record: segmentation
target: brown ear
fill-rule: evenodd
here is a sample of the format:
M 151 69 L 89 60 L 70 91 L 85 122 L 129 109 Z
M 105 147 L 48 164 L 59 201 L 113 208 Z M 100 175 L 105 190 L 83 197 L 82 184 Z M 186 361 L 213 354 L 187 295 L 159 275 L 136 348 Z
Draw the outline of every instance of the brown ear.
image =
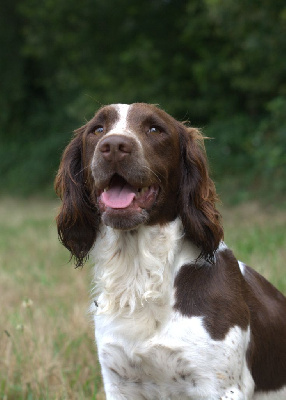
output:
M 181 164 L 181 183 L 179 197 L 179 211 L 186 234 L 201 250 L 200 257 L 203 257 L 212 262 L 214 258 L 214 253 L 223 237 L 223 229 L 221 224 L 220 215 L 215 206 L 217 198 L 215 187 L 213 182 L 209 177 L 207 160 L 204 147 L 204 138 L 196 128 L 188 128 L 181 124 L 180 126 Z
M 70 143 L 65 150 L 62 158 L 58 173 L 55 180 L 55 190 L 57 194 L 62 200 L 62 205 L 56 219 L 58 230 L 59 238 L 63 245 L 71 252 L 71 256 L 75 258 L 76 266 L 82 266 L 88 257 L 88 254 L 94 243 L 99 222 L 97 209 L 91 201 L 89 189 L 85 183 L 84 172 L 84 167 L 82 159 L 82 138 L 84 127 L 76 131 L 76 136 Z

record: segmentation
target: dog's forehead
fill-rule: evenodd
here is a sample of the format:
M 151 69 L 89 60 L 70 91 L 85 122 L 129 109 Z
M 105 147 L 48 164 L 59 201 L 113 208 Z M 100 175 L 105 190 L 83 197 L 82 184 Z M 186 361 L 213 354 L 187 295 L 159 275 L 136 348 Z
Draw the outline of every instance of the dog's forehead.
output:
M 154 126 L 160 127 L 164 130 L 169 130 L 175 134 L 177 131 L 177 121 L 171 116 L 161 109 L 154 105 L 145 103 L 141 103 L 123 104 L 119 103 L 104 106 L 96 113 L 91 123 L 93 125 L 103 125 L 105 128 L 105 136 L 110 135 L 123 135 L 133 137 L 140 145 L 139 140 L 141 133 L 149 127 Z
M 123 104 L 119 103 L 117 104 L 112 104 L 101 108 L 96 115 L 108 120 L 111 122 L 112 130 L 123 131 L 129 131 L 132 125 L 140 124 L 144 120 L 156 117 L 165 121 L 173 118 L 165 112 L 154 105 L 143 103 Z
M 114 108 L 117 114 L 117 120 L 112 128 L 112 130 L 114 130 L 118 132 L 127 132 L 130 130 L 128 126 L 128 116 L 132 107 L 132 105 L 126 104 L 116 104 L 114 105 L 110 106 Z

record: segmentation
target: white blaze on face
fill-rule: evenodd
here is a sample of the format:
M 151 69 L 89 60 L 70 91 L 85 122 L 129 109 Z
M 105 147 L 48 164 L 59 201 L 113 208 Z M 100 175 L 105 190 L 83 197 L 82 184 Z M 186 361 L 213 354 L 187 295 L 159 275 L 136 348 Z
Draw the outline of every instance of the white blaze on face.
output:
M 136 140 L 137 144 L 142 151 L 142 144 L 138 138 L 138 137 L 134 131 L 132 131 L 128 125 L 128 114 L 132 107 L 132 105 L 124 104 L 116 104 L 112 106 L 116 109 L 119 117 L 115 123 L 105 136 L 114 135 L 123 135 L 127 137 L 131 137 Z
M 136 136 L 128 129 L 127 122 L 127 118 L 130 107 L 130 105 L 126 104 L 116 104 L 114 106 L 117 112 L 118 112 L 119 118 L 115 123 L 111 130 L 108 133 L 108 135 L 115 134 L 122 134 Z

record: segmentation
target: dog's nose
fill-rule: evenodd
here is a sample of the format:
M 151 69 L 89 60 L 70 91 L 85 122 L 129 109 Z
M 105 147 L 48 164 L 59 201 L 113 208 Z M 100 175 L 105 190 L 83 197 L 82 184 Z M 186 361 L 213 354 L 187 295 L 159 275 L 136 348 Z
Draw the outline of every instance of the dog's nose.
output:
M 121 161 L 130 155 L 132 151 L 132 141 L 127 137 L 120 135 L 110 135 L 102 140 L 99 146 L 99 149 L 103 156 L 107 161 L 112 161 L 114 162 Z

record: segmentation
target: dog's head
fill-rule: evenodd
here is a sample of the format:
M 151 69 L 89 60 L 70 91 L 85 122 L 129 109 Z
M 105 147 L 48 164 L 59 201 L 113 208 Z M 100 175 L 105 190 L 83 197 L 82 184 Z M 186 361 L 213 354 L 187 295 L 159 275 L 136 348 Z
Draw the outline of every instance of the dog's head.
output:
M 143 224 L 151 225 L 168 223 L 180 215 L 187 236 L 200 248 L 202 256 L 211 259 L 223 235 L 219 214 L 215 207 L 216 195 L 214 184 L 209 176 L 202 135 L 195 128 L 189 128 L 155 106 L 141 103 L 129 105 L 118 104 L 102 107 L 89 122 L 77 130 L 74 137 L 64 152 L 55 183 L 56 192 L 62 198 L 62 205 L 57 220 L 59 236 L 62 242 L 76 259 L 78 265 L 82 265 L 95 241 L 98 229 L 101 222 L 115 229 L 132 230 Z

